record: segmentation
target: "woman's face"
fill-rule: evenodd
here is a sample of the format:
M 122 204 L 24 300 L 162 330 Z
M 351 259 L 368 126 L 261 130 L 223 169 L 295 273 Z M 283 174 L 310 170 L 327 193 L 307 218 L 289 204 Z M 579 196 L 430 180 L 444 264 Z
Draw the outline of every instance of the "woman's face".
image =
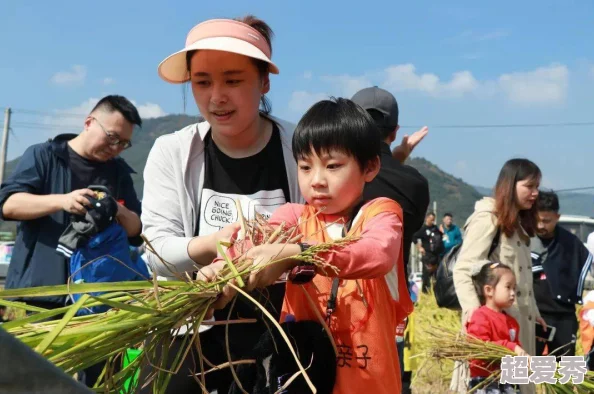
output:
M 268 92 L 270 85 L 268 78 L 261 78 L 256 66 L 249 57 L 228 52 L 205 50 L 200 50 L 193 55 L 190 64 L 190 74 L 193 95 L 201 115 L 210 123 L 213 132 L 228 137 L 234 137 L 243 131 L 258 118 L 261 96 Z
M 540 184 L 540 179 L 525 179 L 527 180 L 518 181 L 516 184 L 516 196 L 519 210 L 530 210 L 535 203 L 539 193 L 538 189 Z
M 213 132 L 228 137 L 234 137 L 243 131 L 259 117 L 260 98 L 269 91 L 269 79 L 261 77 L 255 64 L 249 57 L 228 52 L 209 50 L 200 50 L 193 55 L 190 64 L 191 85 L 193 94 L 201 115 L 210 123 Z

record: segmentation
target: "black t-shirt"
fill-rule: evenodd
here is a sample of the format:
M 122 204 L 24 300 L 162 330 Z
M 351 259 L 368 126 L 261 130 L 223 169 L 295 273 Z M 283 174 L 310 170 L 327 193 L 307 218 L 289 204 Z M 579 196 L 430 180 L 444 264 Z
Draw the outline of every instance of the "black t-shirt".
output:
M 367 201 L 380 197 L 386 197 L 398 202 L 403 211 L 403 243 L 403 251 L 406 274 L 408 278 L 408 265 L 411 243 L 415 241 L 413 235 L 422 226 L 429 203 L 429 191 L 427 179 L 413 167 L 401 164 L 398 160 L 393 158 L 388 144 L 382 143 L 380 171 L 373 181 L 366 185 L 363 198 Z
M 419 231 L 417 231 L 413 236 L 413 240 L 416 242 L 420 238 L 422 246 L 426 253 L 422 257 L 423 263 L 430 264 L 438 264 L 439 260 L 440 252 L 434 254 L 431 250 L 431 240 L 438 241 L 442 239 L 442 235 L 437 225 L 428 226 L 424 224 Z
M 268 219 L 274 210 L 290 200 L 289 188 L 279 128 L 275 125 L 269 142 L 260 152 L 252 156 L 238 159 L 229 157 L 220 150 L 212 140 L 210 132 L 205 139 L 205 172 L 197 230 L 197 234 L 201 236 L 211 234 L 238 220 L 238 213 L 235 202 L 239 198 L 244 216 L 249 220 L 254 219 L 254 212 L 258 212 Z
M 115 197 L 118 193 L 118 187 L 117 183 L 118 179 L 117 174 L 116 163 L 112 160 L 104 162 L 91 161 L 81 156 L 77 153 L 68 145 L 69 160 L 72 177 L 71 186 L 71 191 L 86 188 L 92 185 L 101 185 L 106 187 L 110 190 L 110 194 Z
M 240 201 L 243 213 L 248 221 L 254 218 L 255 211 L 269 218 L 275 210 L 290 200 L 288 181 L 279 129 L 275 124 L 270 140 L 263 150 L 253 156 L 237 159 L 229 157 L 220 150 L 212 140 L 210 132 L 205 139 L 205 173 L 196 234 L 202 236 L 213 233 L 238 220 L 238 211 L 235 204 L 236 199 Z M 230 319 L 249 318 L 258 318 L 258 323 L 229 325 L 229 337 L 231 350 L 235 354 L 244 354 L 255 344 L 262 333 L 266 330 L 265 317 L 257 307 L 243 297 L 239 296 Z M 261 290 L 256 290 L 251 294 L 279 320 L 285 288 L 284 282 Z M 225 309 L 215 312 L 215 319 L 220 320 L 227 320 L 231 303 Z M 216 326 L 211 329 L 223 336 L 225 331 L 224 326 Z

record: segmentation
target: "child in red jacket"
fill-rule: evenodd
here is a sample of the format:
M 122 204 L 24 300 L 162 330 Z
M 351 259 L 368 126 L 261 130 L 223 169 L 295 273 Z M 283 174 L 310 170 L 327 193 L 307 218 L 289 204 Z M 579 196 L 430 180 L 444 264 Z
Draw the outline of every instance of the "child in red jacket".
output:
M 482 340 L 495 343 L 506 347 L 522 357 L 528 355 L 522 348 L 519 341 L 519 325 L 517 321 L 503 310 L 511 307 L 515 300 L 516 278 L 510 267 L 500 263 L 485 262 L 479 273 L 472 278 L 482 306 L 474 313 L 466 326 L 467 334 Z M 499 369 L 499 364 L 492 364 L 479 360 L 471 360 L 470 365 L 470 381 L 469 388 L 473 388 L 480 384 L 493 372 Z M 508 384 L 501 385 L 496 381 L 475 392 L 492 394 L 503 393 L 515 393 L 514 388 Z

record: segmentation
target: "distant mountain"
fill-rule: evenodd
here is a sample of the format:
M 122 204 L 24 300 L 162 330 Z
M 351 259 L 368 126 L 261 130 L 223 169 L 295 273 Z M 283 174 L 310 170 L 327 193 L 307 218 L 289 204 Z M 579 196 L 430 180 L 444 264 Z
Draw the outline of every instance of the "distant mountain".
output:
M 594 194 L 584 193 L 575 193 L 562 192 L 558 193 L 560 205 L 561 214 L 587 216 L 594 217 Z M 483 195 L 491 195 L 492 190 L 488 188 L 480 186 L 473 186 L 477 191 Z
M 433 202 L 437 202 L 437 211 L 439 217 L 447 212 L 451 212 L 454 216 L 456 222 L 462 224 L 473 211 L 475 202 L 490 193 L 489 189 L 469 185 L 462 180 L 441 170 L 438 166 L 423 158 L 411 158 L 406 163 L 416 168 L 429 180 L 431 203 L 430 210 L 433 210 Z M 132 142 L 133 147 L 121 154 L 137 173 L 132 176 L 138 196 L 142 197 L 143 183 L 143 170 L 150 150 L 156 138 L 164 134 L 173 132 L 197 121 L 197 118 L 184 115 L 170 115 L 164 117 L 144 120 L 142 129 L 134 133 Z M 594 215 L 594 196 L 581 194 L 564 194 L 561 202 L 564 213 Z M 15 224 L 11 222 L 0 223 L 0 230 L 14 230 Z M 12 173 L 18 160 L 7 162 L 7 174 Z
M 433 203 L 436 202 L 438 219 L 445 213 L 449 212 L 453 214 L 455 222 L 459 224 L 463 224 L 468 216 L 472 214 L 475 202 L 484 197 L 474 187 L 466 183 L 461 179 L 456 177 L 441 170 L 438 166 L 423 158 L 411 158 L 406 163 L 416 168 L 422 175 L 426 177 L 429 183 L 431 203 L 429 210 L 433 210 Z

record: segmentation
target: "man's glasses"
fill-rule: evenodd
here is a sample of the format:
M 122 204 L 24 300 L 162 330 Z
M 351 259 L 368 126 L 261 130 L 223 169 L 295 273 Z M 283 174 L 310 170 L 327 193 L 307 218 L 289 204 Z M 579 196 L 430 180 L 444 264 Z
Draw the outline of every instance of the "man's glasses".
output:
M 120 140 L 115 134 L 108 131 L 105 128 L 99 121 L 96 117 L 91 117 L 92 119 L 96 121 L 106 135 L 108 140 L 109 144 L 113 146 L 120 145 L 123 149 L 127 149 L 131 147 L 131 141 L 127 140 Z

